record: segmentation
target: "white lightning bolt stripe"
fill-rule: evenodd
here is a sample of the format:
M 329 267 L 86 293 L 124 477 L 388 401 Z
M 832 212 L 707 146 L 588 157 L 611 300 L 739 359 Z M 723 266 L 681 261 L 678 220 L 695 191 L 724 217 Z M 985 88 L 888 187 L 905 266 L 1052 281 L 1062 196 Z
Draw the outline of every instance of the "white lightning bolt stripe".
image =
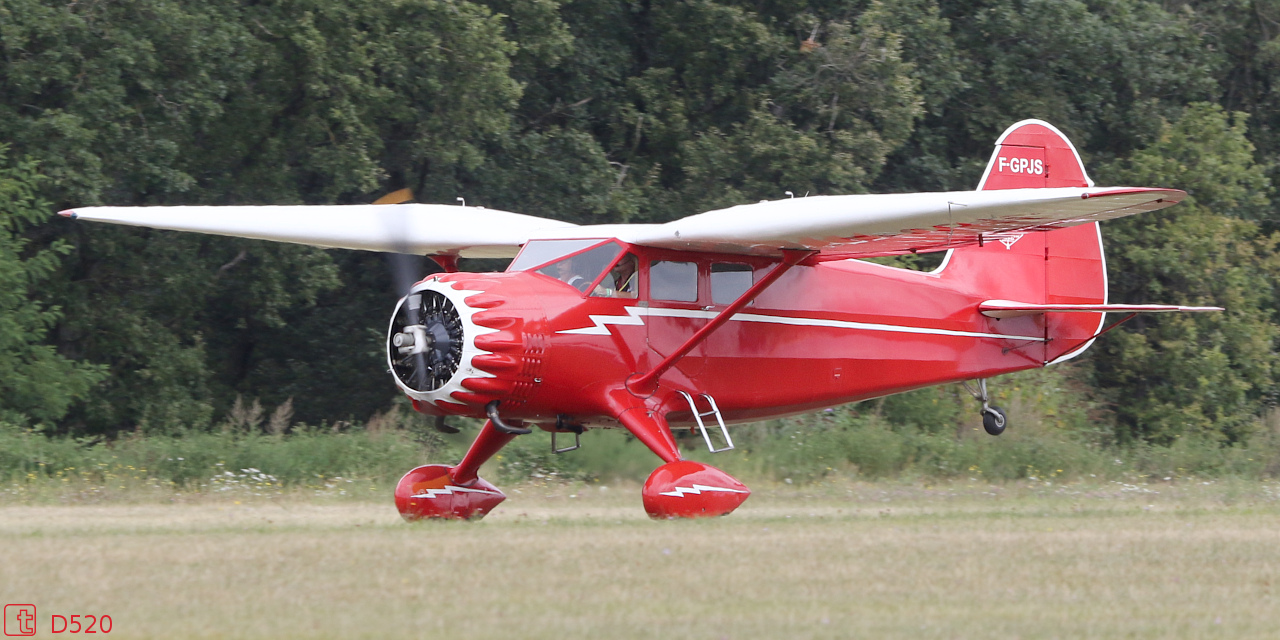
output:
M 1043 342 L 1047 340 L 1043 337 L 960 331 L 931 328 L 811 318 L 742 313 L 732 316 L 731 321 L 851 329 L 856 330 L 1000 339 Z M 596 335 L 610 335 L 607 325 L 624 325 L 635 326 L 644 324 L 643 316 L 713 319 L 719 312 L 698 310 L 632 307 L 625 307 L 628 316 L 589 315 L 595 326 L 557 331 L 561 334 Z
M 498 492 L 479 489 L 475 489 L 450 485 L 443 488 L 437 489 L 429 489 L 424 493 L 416 494 L 409 496 L 412 498 L 420 498 L 433 499 L 441 495 L 451 495 L 455 493 L 478 493 L 494 495 L 498 495 Z
M 703 492 L 749 493 L 749 491 L 731 489 L 729 488 L 709 486 L 694 483 L 691 487 L 677 487 L 672 491 L 664 492 L 660 492 L 660 495 L 676 497 L 683 497 L 688 494 L 699 495 Z
M 594 335 L 609 335 L 610 333 L 606 325 L 612 324 L 634 326 L 644 326 L 642 315 L 650 315 L 650 309 L 633 307 L 625 307 L 628 316 L 590 315 L 589 317 L 594 324 L 593 326 L 576 329 L 563 330 L 556 332 L 563 334 Z

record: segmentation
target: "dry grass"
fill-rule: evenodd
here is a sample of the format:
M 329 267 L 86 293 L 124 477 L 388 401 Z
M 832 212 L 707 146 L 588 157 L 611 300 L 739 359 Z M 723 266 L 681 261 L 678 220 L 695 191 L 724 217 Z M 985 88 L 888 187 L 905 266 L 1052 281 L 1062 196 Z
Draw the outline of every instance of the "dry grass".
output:
M 903 484 L 858 484 L 805 489 L 764 487 L 734 515 L 713 521 L 649 522 L 639 508 L 638 487 L 526 487 L 481 523 L 402 524 L 388 503 L 210 499 L 180 504 L 126 504 L 0 507 L 0 602 L 35 602 L 46 634 L 49 613 L 109 613 L 119 637 L 356 637 L 685 638 L 918 638 L 1275 637 L 1280 630 L 1280 606 L 1275 595 L 1280 575 L 1280 489 L 1275 484 L 1140 486 L 956 485 L 929 488 Z

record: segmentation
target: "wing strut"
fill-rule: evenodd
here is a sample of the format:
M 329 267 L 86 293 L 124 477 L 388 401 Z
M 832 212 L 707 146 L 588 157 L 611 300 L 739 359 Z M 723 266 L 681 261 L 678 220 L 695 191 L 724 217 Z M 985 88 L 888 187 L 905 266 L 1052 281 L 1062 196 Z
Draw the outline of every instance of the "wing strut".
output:
M 627 389 L 636 395 L 643 396 L 651 395 L 657 389 L 657 380 L 662 375 L 719 327 L 723 325 L 792 267 L 818 252 L 811 250 L 784 249 L 782 261 L 763 278 L 756 282 L 744 293 L 709 322 L 697 331 L 678 348 L 647 373 L 631 376 L 626 382 Z

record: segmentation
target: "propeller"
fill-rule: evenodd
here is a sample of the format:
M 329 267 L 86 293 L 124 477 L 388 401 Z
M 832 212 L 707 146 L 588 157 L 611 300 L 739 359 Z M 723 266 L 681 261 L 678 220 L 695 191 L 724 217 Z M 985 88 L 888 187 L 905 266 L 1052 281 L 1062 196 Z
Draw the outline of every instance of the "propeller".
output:
M 401 376 L 405 367 L 409 369 L 408 376 L 402 378 L 407 385 L 420 391 L 433 390 L 448 382 L 460 361 L 462 328 L 456 312 L 442 296 L 433 293 L 428 296 L 412 295 L 402 304 L 403 319 L 398 332 L 392 336 L 390 345 L 401 357 L 393 353 L 394 366 L 393 373 Z M 386 254 L 398 298 L 408 296 L 425 267 L 423 256 L 409 254 L 407 250 Z M 407 203 L 414 198 L 411 189 L 400 189 L 378 198 L 373 204 L 382 205 Z M 434 421 L 434 428 L 443 433 L 459 433 L 458 429 L 445 423 L 443 415 Z
M 388 263 L 392 273 L 397 295 L 401 297 L 405 296 L 416 282 L 420 279 L 419 275 L 423 269 L 423 257 L 409 253 L 407 246 L 402 246 L 398 252 L 388 254 Z M 402 204 L 412 201 L 414 196 L 410 189 L 401 189 L 387 194 L 374 201 L 374 205 L 385 205 Z M 397 236 L 403 237 L 405 233 L 401 233 Z

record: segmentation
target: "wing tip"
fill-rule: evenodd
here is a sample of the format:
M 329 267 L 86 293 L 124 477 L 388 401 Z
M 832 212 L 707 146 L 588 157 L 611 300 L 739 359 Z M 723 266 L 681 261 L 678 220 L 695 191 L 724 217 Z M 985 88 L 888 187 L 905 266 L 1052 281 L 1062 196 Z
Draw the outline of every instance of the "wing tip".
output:
M 78 215 L 74 209 L 68 209 L 57 212 L 59 216 L 61 216 L 73 219 L 77 219 Z

